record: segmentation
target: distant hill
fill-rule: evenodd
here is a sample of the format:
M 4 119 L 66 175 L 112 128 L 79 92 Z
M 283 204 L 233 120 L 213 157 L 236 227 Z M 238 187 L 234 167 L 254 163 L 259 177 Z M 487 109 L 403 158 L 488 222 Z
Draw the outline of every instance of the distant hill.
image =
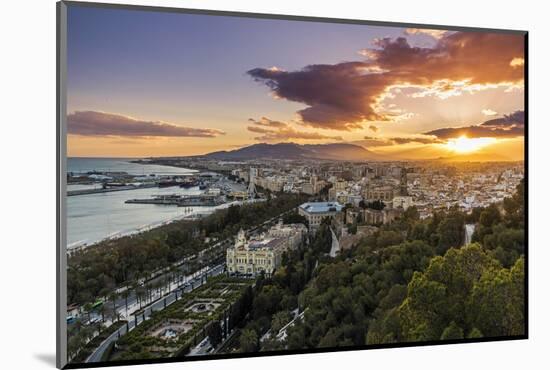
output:
M 450 152 L 446 153 L 430 146 L 424 146 L 424 147 L 402 150 L 387 154 L 385 157 L 388 160 L 431 160 L 455 162 L 475 162 L 498 161 L 513 161 L 518 159 L 512 158 L 489 148 L 480 150 L 472 153 L 454 153 Z
M 494 161 L 498 162 L 511 161 L 519 161 L 523 160 L 522 154 L 524 149 L 524 142 L 511 142 L 503 141 L 469 153 L 456 153 L 450 150 L 433 145 L 420 145 L 413 147 L 408 147 L 400 149 L 398 145 L 391 151 L 382 151 L 375 148 L 370 152 L 385 161 L 414 161 L 419 160 L 457 162 L 481 162 Z M 369 151 L 368 141 L 364 140 L 352 141 L 351 144 L 362 146 Z
M 494 162 L 502 162 L 513 161 L 513 159 L 509 157 L 499 154 L 492 152 L 482 152 L 480 153 L 475 153 L 463 154 L 445 157 L 437 158 L 442 161 L 457 162 L 489 162 L 493 161 Z
M 242 160 L 265 159 L 295 160 L 314 159 L 341 160 L 357 161 L 378 159 L 378 156 L 370 151 L 360 146 L 351 144 L 343 143 L 320 144 L 312 145 L 310 144 L 302 145 L 294 143 L 282 143 L 274 144 L 260 143 L 230 151 L 220 151 L 207 154 L 200 156 L 204 158 L 224 160 Z

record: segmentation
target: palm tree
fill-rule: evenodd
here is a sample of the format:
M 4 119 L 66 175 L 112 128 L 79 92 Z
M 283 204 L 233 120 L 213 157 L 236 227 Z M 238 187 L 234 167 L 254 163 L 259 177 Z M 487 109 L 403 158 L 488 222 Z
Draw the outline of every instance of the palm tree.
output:
M 118 318 L 118 316 L 116 304 L 116 300 L 119 296 L 119 294 L 115 291 L 113 291 L 109 296 L 109 300 L 111 300 L 113 304 L 113 313 L 112 317 L 114 323 L 115 320 L 115 317 Z
M 142 287 L 137 287 L 136 292 L 136 296 L 139 303 L 139 309 L 143 308 L 142 307 L 142 300 L 145 292 L 144 292 Z
M 125 290 L 122 293 L 123 298 L 124 297 L 125 301 L 125 305 L 126 317 L 128 314 L 128 300 L 130 293 L 129 287 L 127 286 Z
M 133 291 L 136 297 L 136 303 L 137 301 L 137 291 L 139 287 L 137 280 L 136 280 L 131 283 L 131 291 Z M 126 302 L 126 307 L 127 305 L 127 300 Z M 127 294 L 130 295 L 130 292 Z
M 158 280 L 153 283 L 152 284 L 151 288 L 153 289 L 151 290 L 156 290 L 157 294 L 159 295 L 161 294 L 162 282 L 159 280 Z
M 170 275 L 169 273 L 170 279 L 170 283 L 174 282 L 174 284 L 177 280 L 177 274 L 179 270 L 176 266 L 172 265 L 170 268 Z M 169 291 L 171 291 L 171 285 L 169 285 Z
M 86 303 L 83 308 L 86 312 L 88 316 L 88 323 L 91 319 L 91 316 L 92 304 L 90 303 Z
M 143 288 L 144 290 L 145 300 L 146 304 L 148 301 L 149 303 L 153 300 L 152 295 L 154 289 L 152 283 L 147 283 Z
M 115 310 L 112 319 L 113 317 L 113 323 L 118 322 L 120 320 L 121 316 L 121 314 L 117 311 Z
M 151 272 L 147 270 L 146 270 L 141 274 L 142 276 L 144 284 L 147 280 L 149 280 L 151 276 Z
M 170 272 L 167 274 L 166 275 L 165 280 L 168 284 L 168 292 L 171 291 L 172 276 L 172 273 Z
M 105 321 L 105 304 L 101 304 L 99 309 L 102 317 L 102 323 L 106 322 Z

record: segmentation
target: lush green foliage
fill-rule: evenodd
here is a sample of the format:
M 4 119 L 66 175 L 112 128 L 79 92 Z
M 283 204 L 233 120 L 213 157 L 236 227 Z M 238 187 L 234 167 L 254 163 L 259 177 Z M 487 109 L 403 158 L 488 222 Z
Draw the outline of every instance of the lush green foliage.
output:
M 307 219 L 303 216 L 299 215 L 297 211 L 295 211 L 284 215 L 283 218 L 283 223 L 286 224 L 292 224 L 299 223 L 303 224 L 307 226 L 308 224 Z
M 401 341 L 417 341 L 443 339 L 455 339 L 461 332 L 460 337 L 475 330 L 486 336 L 520 335 L 524 333 L 523 320 L 523 288 L 524 284 L 523 267 L 523 258 L 518 259 L 512 269 L 502 268 L 479 244 L 472 244 L 459 249 L 449 250 L 443 258 L 439 256 L 433 259 L 424 273 L 416 272 L 408 287 L 407 297 L 398 309 L 402 332 L 394 334 L 394 339 Z
M 277 270 L 272 278 L 259 278 L 256 282 L 256 287 L 248 321 L 239 338 L 239 350 L 245 352 L 252 348 L 259 348 L 261 336 L 269 331 L 273 336 L 292 319 L 290 312 L 298 307 L 298 296 L 313 276 L 315 267 L 320 260 L 329 260 L 326 254 L 330 251 L 332 239 L 330 228 L 330 223 L 327 219 L 321 225 L 315 236 L 307 246 L 302 246 L 296 250 L 290 251 L 285 256 L 283 265 Z M 262 344 L 263 349 L 279 349 L 279 343 L 272 340 Z
M 489 336 L 520 335 L 524 333 L 524 300 L 523 252 L 524 248 L 523 213 L 523 183 L 514 197 L 506 199 L 503 204 L 476 210 L 469 216 L 456 209 L 438 212 L 426 220 L 420 220 L 414 207 L 409 208 L 403 217 L 388 225 L 384 225 L 374 234 L 363 239 L 357 247 L 334 260 L 324 260 L 319 266 L 312 280 L 299 295 L 300 306 L 307 309 L 303 320 L 289 329 L 285 346 L 289 349 L 343 346 L 411 341 L 470 338 Z M 464 247 L 464 222 L 476 223 L 475 243 Z
M 491 256 L 496 259 L 505 267 L 511 267 L 515 262 L 524 252 L 525 243 L 524 226 L 524 186 L 522 181 L 513 197 L 507 198 L 503 201 L 501 209 L 496 206 L 489 207 L 479 212 L 479 223 L 472 238 L 473 241 L 481 243 L 485 249 L 490 251 Z

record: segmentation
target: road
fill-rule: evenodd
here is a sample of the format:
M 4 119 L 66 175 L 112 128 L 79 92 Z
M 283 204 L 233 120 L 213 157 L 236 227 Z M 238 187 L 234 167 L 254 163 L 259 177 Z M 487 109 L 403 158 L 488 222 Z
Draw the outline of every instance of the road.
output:
M 466 224 L 465 227 L 465 236 L 464 238 L 465 240 L 464 244 L 466 245 L 471 243 L 473 233 L 474 233 L 476 225 L 474 224 Z
M 189 277 L 186 283 L 179 286 L 176 285 L 172 291 L 143 309 L 139 314 L 134 316 L 133 319 L 128 321 L 128 328 L 130 331 L 147 319 L 151 316 L 152 312 L 160 311 L 182 298 L 182 294 L 188 293 L 199 287 L 206 282 L 206 277 L 219 275 L 224 272 L 225 262 L 209 269 L 201 274 L 194 277 Z M 88 358 L 85 362 L 96 362 L 100 361 L 105 351 L 111 343 L 115 341 L 123 335 L 127 333 L 127 327 L 125 325 L 114 332 L 104 341 L 97 348 Z
M 340 249 L 339 241 L 331 227 L 332 243 L 330 252 L 330 256 L 332 257 L 336 257 L 337 253 L 339 253 Z
M 204 355 L 210 353 L 213 349 L 208 336 L 206 336 L 198 345 L 191 349 L 187 356 L 197 356 Z
M 178 271 L 181 275 L 171 280 L 170 284 L 166 284 L 166 273 L 161 273 L 147 281 L 144 285 L 155 286 L 160 285 L 160 287 L 156 289 L 152 289 L 152 301 L 156 300 L 175 287 L 181 286 L 187 283 L 192 279 L 204 272 L 204 269 L 195 272 L 187 276 L 183 275 L 188 272 L 188 264 L 184 262 L 179 265 L 175 266 Z M 128 294 L 127 302 L 123 294 L 119 294 L 116 300 L 116 308 L 121 317 L 126 318 L 131 315 L 136 311 L 140 309 L 136 292 L 135 290 L 131 289 Z M 150 301 L 149 297 L 143 297 L 144 303 L 149 305 Z M 222 242 L 217 244 L 211 248 L 219 247 L 222 244 L 226 244 Z M 112 301 L 108 301 L 106 305 L 112 305 Z M 126 302 L 128 305 L 128 311 L 126 311 Z

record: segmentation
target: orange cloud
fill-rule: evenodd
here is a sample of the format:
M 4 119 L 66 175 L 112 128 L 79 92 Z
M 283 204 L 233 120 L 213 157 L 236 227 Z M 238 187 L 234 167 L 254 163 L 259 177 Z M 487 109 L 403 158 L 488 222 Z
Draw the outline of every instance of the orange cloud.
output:
M 366 121 L 393 121 L 404 116 L 381 110 L 381 103 L 396 88 L 411 88 L 413 97 L 437 96 L 443 98 L 503 86 L 523 86 L 524 73 L 522 68 L 518 68 L 518 62 L 510 63 L 524 58 L 524 36 L 500 33 L 456 32 L 443 34 L 432 48 L 411 46 L 405 37 L 376 39 L 373 48 L 363 50 L 364 61 L 309 65 L 298 71 L 286 71 L 278 69 L 255 68 L 247 72 L 254 80 L 267 86 L 277 98 L 305 104 L 307 107 L 297 112 L 304 125 L 318 128 L 351 131 L 362 128 Z
M 524 59 L 522 58 L 514 57 L 510 62 L 510 66 L 515 68 L 516 67 L 520 67 L 524 65 Z
M 414 35 L 425 34 L 430 36 L 436 39 L 440 39 L 441 38 L 449 31 L 444 30 L 428 29 L 408 28 L 405 30 L 405 34 L 410 35 Z
M 111 136 L 134 137 L 214 137 L 226 134 L 222 131 L 217 129 L 186 127 L 159 121 L 149 121 L 141 120 L 126 116 L 117 114 L 93 111 L 77 111 L 68 115 L 67 120 L 68 133 L 73 135 L 88 136 Z
M 481 111 L 483 115 L 488 116 L 493 116 L 497 114 L 497 112 L 491 109 L 484 109 Z
M 271 120 L 263 116 L 260 120 L 255 120 L 251 118 L 248 121 L 256 126 L 248 126 L 247 130 L 254 133 L 262 134 L 262 135 L 254 138 L 255 140 L 269 142 L 274 142 L 285 141 L 293 139 L 310 140 L 324 140 L 328 139 L 337 140 L 342 140 L 342 137 L 338 136 L 329 136 L 314 132 L 306 132 L 297 130 L 288 124 L 283 122 Z
M 250 117 L 248 121 L 253 124 L 266 127 L 277 128 L 285 128 L 289 125 L 283 122 L 271 120 L 266 117 L 262 117 L 258 120 L 255 120 L 251 118 Z

